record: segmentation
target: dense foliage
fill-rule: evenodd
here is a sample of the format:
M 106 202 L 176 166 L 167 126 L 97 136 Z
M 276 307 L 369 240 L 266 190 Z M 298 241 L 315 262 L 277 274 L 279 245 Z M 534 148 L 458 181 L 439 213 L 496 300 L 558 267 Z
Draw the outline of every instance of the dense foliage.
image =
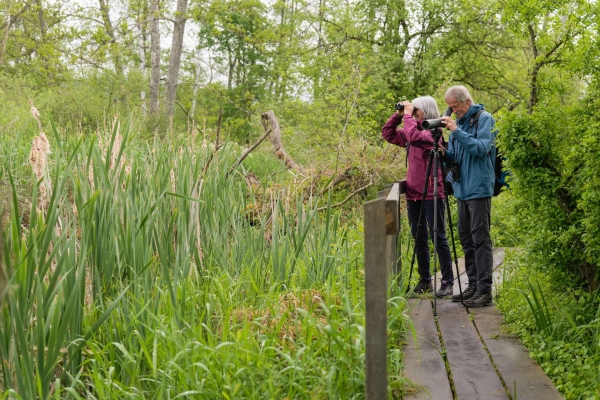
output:
M 600 189 L 599 170 L 600 42 L 598 36 L 598 4 L 589 1 L 511 0 L 406 1 L 274 0 L 97 0 L 0 0 L 0 98 L 1 204 L 8 243 L 3 255 L 10 273 L 8 287 L 20 300 L 4 304 L 2 344 L 4 388 L 16 388 L 22 398 L 46 397 L 53 393 L 107 397 L 162 395 L 170 388 L 184 394 L 198 374 L 177 367 L 182 364 L 210 371 L 213 360 L 228 359 L 220 373 L 201 383 L 208 392 L 223 396 L 267 394 L 274 397 L 299 396 L 296 385 L 308 385 L 319 396 L 346 397 L 362 385 L 361 350 L 360 216 L 352 209 L 388 182 L 404 177 L 404 152 L 383 143 L 379 131 L 398 100 L 433 94 L 443 110 L 443 93 L 452 84 L 465 84 L 498 120 L 499 142 L 512 175 L 511 191 L 494 200 L 494 244 L 520 247 L 518 262 L 524 274 L 542 273 L 555 284 L 541 284 L 544 292 L 569 288 L 571 307 L 579 338 L 588 338 L 597 324 L 596 293 L 600 283 Z M 303 176 L 290 174 L 263 145 L 233 173 L 226 173 L 244 147 L 264 133 L 259 114 L 272 109 L 280 122 L 285 149 L 309 172 Z M 48 170 L 33 177 L 26 161 L 32 139 L 41 131 L 30 115 L 30 98 L 40 111 L 52 146 Z M 584 373 L 565 374 L 550 373 L 568 397 L 586 396 L 596 390 Z M 316 212 L 324 204 L 327 185 L 344 170 L 344 182 L 335 187 L 327 201 L 339 202 L 352 193 L 364 195 L 346 204 L 342 214 Z M 529 343 L 547 348 L 557 337 L 543 327 L 524 324 L 516 327 Z M 122 133 L 124 165 L 110 167 L 109 157 L 117 131 Z M 528 313 L 515 297 L 506 296 L 505 305 L 516 304 L 511 322 Z M 251 191 L 240 178 L 251 170 L 260 180 Z M 515 272 L 515 283 L 531 300 L 537 285 L 519 285 L 520 273 Z M 547 368 L 570 352 L 560 352 L 559 357 L 535 354 Z M 308 312 L 293 313 L 271 305 L 290 302 Z M 129 129 L 117 130 L 114 116 L 134 121 Z M 183 52 L 178 52 L 175 37 L 184 19 Z M 132 348 L 146 355 L 143 363 L 131 362 Z M 200 144 L 204 141 L 228 145 L 216 152 Z M 267 380 L 265 371 L 277 369 L 284 375 Z M 95 303 L 82 304 L 87 286 Z M 175 108 L 166 93 L 176 86 Z M 292 341 L 276 336 L 292 329 Z M 280 380 L 295 382 L 286 393 Z M 255 368 L 237 368 L 251 358 Z M 314 362 L 301 371 L 311 351 Z M 182 69 L 174 76 L 172 68 L 180 60 Z M 242 381 L 266 383 L 236 387 Z M 144 384 L 133 389 L 129 383 L 137 379 Z

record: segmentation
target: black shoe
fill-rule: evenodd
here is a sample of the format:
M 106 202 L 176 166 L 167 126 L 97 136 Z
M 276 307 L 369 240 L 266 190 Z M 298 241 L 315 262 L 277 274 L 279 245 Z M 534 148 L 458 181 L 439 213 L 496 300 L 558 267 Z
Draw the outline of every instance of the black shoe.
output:
M 443 280 L 440 288 L 436 293 L 436 297 L 441 298 L 448 298 L 452 296 L 453 294 L 453 285 Z
M 433 288 L 431 280 L 425 280 L 421 279 L 415 288 L 413 292 L 415 294 L 421 294 L 434 291 L 433 290 Z
M 468 285 L 468 286 L 462 293 L 462 301 L 469 299 L 474 296 L 477 291 L 476 287 L 476 283 L 472 285 Z M 461 301 L 461 297 L 460 293 L 459 293 L 452 296 L 452 301 L 456 302 L 460 302 Z
M 463 304 L 468 307 L 474 308 L 493 305 L 493 302 L 491 293 L 484 293 L 478 292 L 468 300 L 464 300 Z

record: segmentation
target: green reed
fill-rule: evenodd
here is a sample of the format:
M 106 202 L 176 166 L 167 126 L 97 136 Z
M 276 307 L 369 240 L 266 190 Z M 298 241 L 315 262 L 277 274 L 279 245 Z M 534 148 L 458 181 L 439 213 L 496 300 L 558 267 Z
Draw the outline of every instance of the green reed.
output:
M 14 162 L 5 167 L 20 180 L 12 182 L 11 218 L 3 254 L 8 273 L 8 290 L 1 316 L 0 336 L 1 386 L 8 398 L 66 398 L 347 398 L 364 397 L 364 282 L 362 274 L 362 240 L 360 232 L 329 208 L 319 211 L 330 199 L 304 198 L 292 185 L 275 192 L 255 192 L 249 189 L 241 170 L 228 173 L 241 151 L 229 143 L 217 150 L 189 137 L 141 140 L 130 134 L 136 128 L 115 123 L 99 137 L 91 134 L 76 139 L 53 128 L 52 187 L 48 209 L 37 211 L 38 182 L 33 182 L 29 208 L 17 189 L 31 181 L 24 165 Z M 391 308 L 393 327 L 403 330 L 405 302 L 396 297 Z M 393 335 L 392 385 L 398 385 L 398 335 Z

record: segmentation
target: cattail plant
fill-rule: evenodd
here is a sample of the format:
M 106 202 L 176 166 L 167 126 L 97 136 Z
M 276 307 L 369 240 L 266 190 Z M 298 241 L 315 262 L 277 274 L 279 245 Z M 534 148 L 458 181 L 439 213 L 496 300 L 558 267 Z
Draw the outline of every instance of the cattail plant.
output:
M 49 192 L 51 185 L 47 162 L 47 155 L 51 153 L 48 139 L 44 133 L 40 119 L 40 115 L 32 100 L 30 98 L 29 103 L 31 106 L 31 113 L 38 125 L 39 131 L 39 135 L 34 137 L 32 143 L 29 160 L 33 171 L 38 181 L 41 181 L 39 203 L 42 210 L 46 208 L 50 194 Z
M 244 173 L 229 173 L 239 156 L 239 147 L 225 141 L 219 146 L 183 135 L 164 138 L 156 135 L 152 144 L 133 137 L 130 121 L 114 119 L 95 134 L 78 139 L 68 135 L 63 143 L 57 133 L 55 179 L 45 215 L 32 208 L 31 225 L 26 232 L 21 226 L 17 201 L 13 201 L 7 249 L 9 286 L 12 291 L 0 314 L 0 390 L 16 398 L 187 398 L 348 398 L 364 392 L 364 283 L 360 266 L 361 254 L 360 229 L 346 226 L 330 208 L 320 213 L 318 199 L 306 200 L 293 185 L 268 191 L 247 182 Z M 47 147 L 38 143 L 31 162 L 37 166 Z M 62 232 L 51 229 L 61 217 L 65 222 Z M 392 310 L 402 320 L 404 302 Z M 31 195 L 33 205 L 40 196 L 42 189 Z
M 5 265 L 5 261 L 3 256 L 4 252 L 4 247 L 5 241 L 4 243 L 3 228 L 4 224 L 3 221 L 0 225 L 0 308 L 4 302 L 4 299 L 6 294 L 7 278 Z

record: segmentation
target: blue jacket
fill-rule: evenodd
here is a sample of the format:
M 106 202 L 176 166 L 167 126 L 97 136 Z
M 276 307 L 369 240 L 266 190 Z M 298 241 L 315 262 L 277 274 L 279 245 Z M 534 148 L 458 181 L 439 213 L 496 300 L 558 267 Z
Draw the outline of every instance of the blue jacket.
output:
M 494 167 L 496 130 L 494 129 L 495 121 L 491 114 L 485 111 L 480 114 L 478 123 L 470 125 L 471 117 L 475 115 L 478 111 L 483 109 L 483 105 L 473 104 L 464 116 L 457 120 L 458 127 L 449 137 L 448 148 L 444 156 L 447 166 L 453 161 L 460 162 L 460 182 L 452 182 L 455 198 L 463 201 L 480 198 L 492 197 L 494 188 L 495 178 Z

